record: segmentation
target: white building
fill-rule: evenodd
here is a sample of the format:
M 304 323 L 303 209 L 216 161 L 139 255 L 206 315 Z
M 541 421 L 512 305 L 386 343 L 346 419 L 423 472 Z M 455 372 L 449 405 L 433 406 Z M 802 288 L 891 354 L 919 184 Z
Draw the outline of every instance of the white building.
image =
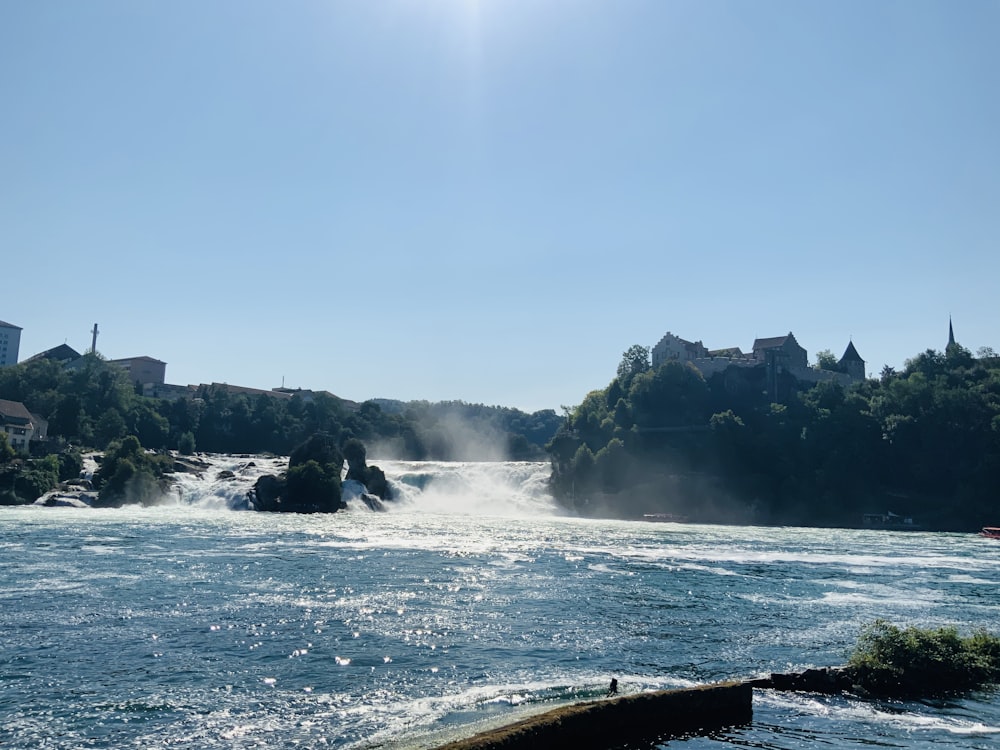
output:
M 40 438 L 38 434 L 40 425 L 35 425 L 36 418 L 25 408 L 24 403 L 0 399 L 0 432 L 6 435 L 8 443 L 17 451 L 23 453 L 28 452 L 28 444 L 31 440 Z
M 21 328 L 0 320 L 0 367 L 9 365 L 13 365 L 18 362 L 18 358 Z

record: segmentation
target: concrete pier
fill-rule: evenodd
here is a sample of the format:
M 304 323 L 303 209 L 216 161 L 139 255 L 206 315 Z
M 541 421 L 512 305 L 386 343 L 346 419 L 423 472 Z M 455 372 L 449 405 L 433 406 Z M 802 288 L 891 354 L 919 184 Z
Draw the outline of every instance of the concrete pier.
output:
M 730 682 L 682 689 L 635 694 L 599 701 L 573 704 L 527 718 L 521 721 L 441 746 L 438 750 L 518 750 L 522 748 L 571 747 L 575 750 L 601 750 L 631 742 L 653 741 L 725 727 L 749 723 L 752 719 L 752 686 L 742 682 Z

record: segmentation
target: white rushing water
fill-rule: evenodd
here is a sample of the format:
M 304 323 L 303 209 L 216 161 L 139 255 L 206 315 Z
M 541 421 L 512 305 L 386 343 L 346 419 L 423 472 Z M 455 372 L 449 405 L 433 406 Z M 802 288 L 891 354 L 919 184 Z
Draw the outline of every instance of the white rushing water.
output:
M 542 462 L 415 462 L 391 461 L 369 461 L 385 472 L 395 498 L 385 506 L 388 512 L 422 511 L 468 515 L 534 516 L 557 514 L 559 510 L 548 492 L 549 464 Z M 203 467 L 200 471 L 191 473 L 178 472 L 172 476 L 169 501 L 196 507 L 237 510 L 246 508 L 247 494 L 261 475 L 280 473 L 287 469 L 287 457 L 216 455 L 201 454 L 196 458 Z M 349 511 L 370 512 L 369 507 L 359 499 L 355 488 L 347 486 L 343 495 Z

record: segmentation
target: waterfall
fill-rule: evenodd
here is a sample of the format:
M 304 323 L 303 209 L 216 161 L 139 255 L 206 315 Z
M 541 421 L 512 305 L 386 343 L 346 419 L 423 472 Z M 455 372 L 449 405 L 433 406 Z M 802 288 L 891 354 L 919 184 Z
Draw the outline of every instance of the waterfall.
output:
M 397 497 L 392 505 L 401 510 L 413 510 L 470 515 L 553 515 L 557 513 L 557 507 L 548 490 L 550 464 L 541 462 L 421 462 L 385 461 L 376 463 L 384 470 Z
M 542 462 L 458 462 L 373 460 L 385 473 L 395 497 L 384 505 L 388 512 L 428 512 L 470 515 L 530 516 L 555 514 L 559 511 L 548 490 L 549 464 Z M 197 457 L 197 471 L 172 474 L 171 498 L 179 504 L 224 510 L 247 510 L 247 494 L 261 475 L 279 474 L 287 469 L 287 456 L 202 454 Z M 357 483 L 345 482 L 343 497 L 350 511 L 369 512 L 369 507 L 360 499 Z
M 247 495 L 260 476 L 267 474 L 279 474 L 287 469 L 288 458 L 256 455 L 200 454 L 197 458 L 198 471 L 178 472 L 172 475 L 171 495 L 176 502 L 199 507 L 236 510 L 248 509 Z

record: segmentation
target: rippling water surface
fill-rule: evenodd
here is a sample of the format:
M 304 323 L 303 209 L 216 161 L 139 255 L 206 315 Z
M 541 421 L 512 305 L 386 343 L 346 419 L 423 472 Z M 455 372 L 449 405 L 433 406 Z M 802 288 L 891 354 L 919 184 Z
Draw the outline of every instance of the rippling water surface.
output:
M 328 517 L 234 512 L 204 495 L 213 481 L 188 481 L 176 505 L 145 509 L 91 510 L 28 507 L 0 509 L 0 746 L 7 748 L 420 747 L 534 710 L 600 696 L 613 675 L 627 693 L 843 663 L 863 624 L 880 617 L 902 624 L 997 629 L 1000 618 L 1000 543 L 969 535 L 755 528 L 582 520 L 557 516 L 539 487 L 538 465 L 393 464 L 388 472 L 404 490 L 404 500 L 384 515 L 353 509 Z M 994 748 L 1000 740 L 1000 696 L 992 691 L 950 701 L 890 703 L 756 691 L 753 724 L 669 744 L 682 747 L 920 747 Z

